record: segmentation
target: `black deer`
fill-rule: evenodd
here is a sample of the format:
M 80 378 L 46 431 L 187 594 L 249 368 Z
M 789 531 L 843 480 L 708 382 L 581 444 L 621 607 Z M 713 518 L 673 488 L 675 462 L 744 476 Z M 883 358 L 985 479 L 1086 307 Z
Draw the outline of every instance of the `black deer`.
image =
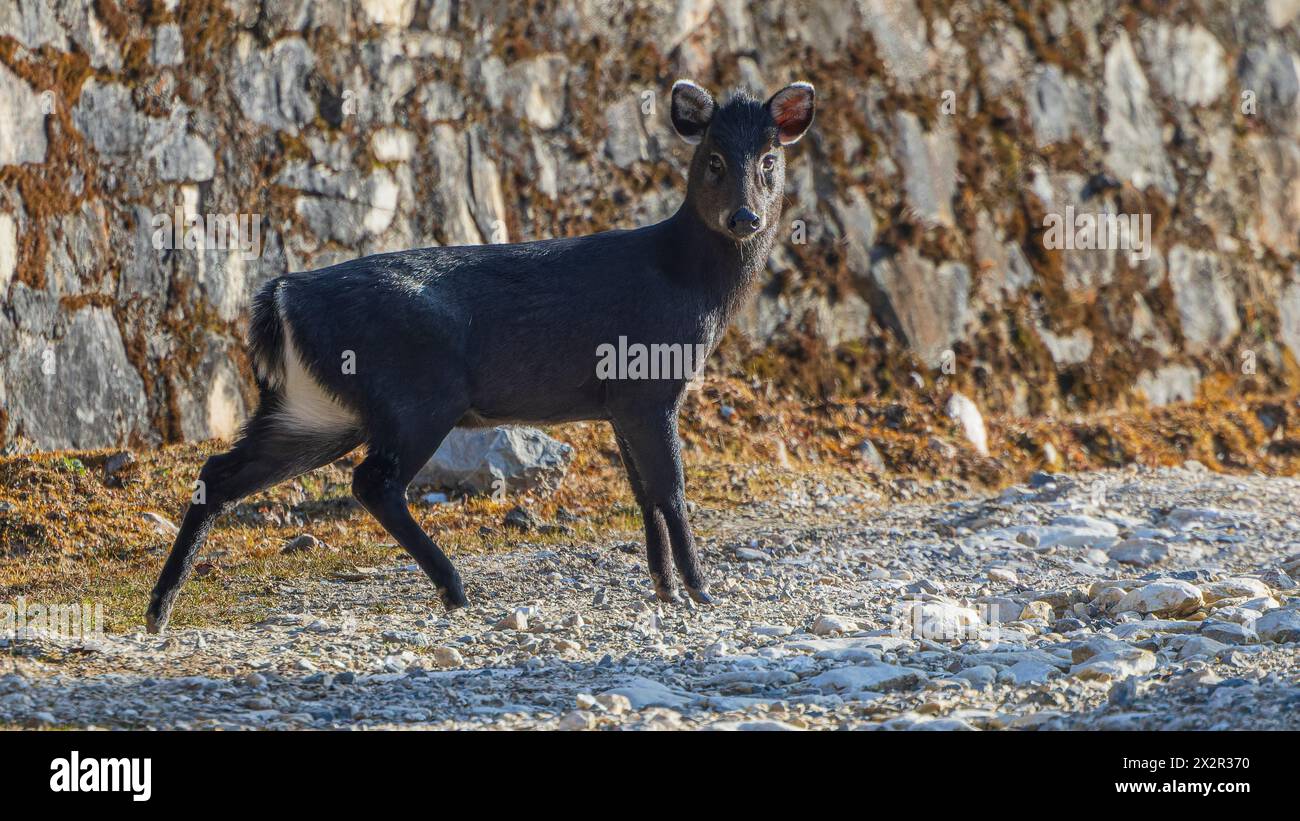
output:
M 178 591 L 217 516 L 244 497 L 337 459 L 364 443 L 368 454 L 353 472 L 353 495 L 426 571 L 448 609 L 468 604 L 457 569 L 413 519 L 404 496 L 410 482 L 453 427 L 604 419 L 611 422 L 645 526 L 649 570 L 659 599 L 677 601 L 673 562 L 694 601 L 710 601 L 686 512 L 677 426 L 678 407 L 692 372 L 655 373 L 653 378 L 610 378 L 597 369 L 598 350 L 614 345 L 676 346 L 710 353 L 766 264 L 783 206 L 785 147 L 801 139 L 814 118 L 814 90 L 808 83 L 791 84 L 763 103 L 739 93 L 720 107 L 706 90 L 681 80 L 672 89 L 671 119 L 677 134 L 694 146 L 685 201 L 672 217 L 648 227 L 518 244 L 430 248 L 369 256 L 323 269 L 278 277 L 261 289 L 253 301 L 249 346 L 260 390 L 259 405 L 230 451 L 209 459 L 151 598 L 146 621 L 151 633 L 165 629 Z

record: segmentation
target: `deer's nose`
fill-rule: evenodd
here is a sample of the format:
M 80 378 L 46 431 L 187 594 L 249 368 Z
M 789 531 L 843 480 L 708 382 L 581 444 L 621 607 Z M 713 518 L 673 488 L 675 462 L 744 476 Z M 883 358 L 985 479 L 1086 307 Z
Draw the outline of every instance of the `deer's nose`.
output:
M 745 238 L 757 232 L 762 226 L 762 221 L 759 216 L 747 208 L 740 208 L 728 220 L 728 229 L 736 238 Z

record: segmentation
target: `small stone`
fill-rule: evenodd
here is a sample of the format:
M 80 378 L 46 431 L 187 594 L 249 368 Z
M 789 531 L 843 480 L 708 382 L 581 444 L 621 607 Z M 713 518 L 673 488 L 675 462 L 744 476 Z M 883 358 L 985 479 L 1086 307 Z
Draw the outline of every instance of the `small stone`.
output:
M 1159 616 L 1176 616 L 1188 614 L 1199 608 L 1203 602 L 1202 594 L 1198 588 L 1186 582 L 1172 579 L 1163 579 L 1131 590 L 1115 606 L 1116 612 L 1132 611 L 1144 614 L 1155 614 Z
M 1300 610 L 1289 608 L 1285 609 L 1274 609 L 1261 616 L 1255 624 L 1255 628 L 1261 640 L 1279 643 L 1291 643 L 1300 642 Z
M 559 729 L 566 731 L 576 731 L 589 730 L 595 727 L 596 719 L 594 714 L 586 710 L 578 709 L 568 713 L 559 721 Z
M 110 484 L 120 485 L 119 473 L 137 461 L 131 451 L 120 451 L 109 456 L 106 460 L 103 467 L 103 473 L 105 481 Z
M 1257 579 L 1245 578 L 1231 578 L 1203 585 L 1201 589 L 1205 603 L 1210 604 L 1222 599 L 1266 597 L 1271 595 L 1271 591 L 1267 585 Z
M 1256 631 L 1244 625 L 1228 621 L 1206 621 L 1200 632 L 1203 636 L 1228 645 L 1249 644 L 1259 640 Z
M 886 469 L 885 463 L 877 447 L 869 440 L 864 440 L 858 447 L 858 453 L 861 460 L 868 470 L 877 473 L 883 473 Z
M 824 614 L 815 621 L 811 628 L 812 634 L 820 636 L 826 636 L 855 631 L 857 627 L 856 623 L 846 620 L 834 615 Z
M 179 527 L 157 512 L 148 511 L 139 514 L 150 523 L 159 534 L 167 536 L 175 536 L 179 531 Z
M 503 520 L 503 525 L 510 528 L 523 532 L 527 532 L 536 528 L 540 524 L 536 517 L 528 510 L 521 506 L 517 506 L 508 511 Z
M 980 664 L 967 668 L 957 673 L 956 677 L 970 682 L 972 686 L 981 689 L 992 685 L 997 677 L 997 671 L 992 666 Z
M 1149 673 L 1154 669 L 1156 658 L 1153 653 L 1136 647 L 1127 647 L 1126 649 L 1096 654 L 1081 664 L 1074 665 L 1070 672 L 1072 676 L 1082 679 L 1104 681 Z
M 436 452 L 415 477 L 414 484 L 433 490 L 497 496 L 501 493 L 548 495 L 560 486 L 575 452 L 571 445 L 557 441 L 534 427 L 504 426 L 493 428 L 456 428 L 443 441 Z M 452 126 L 441 126 L 452 132 Z
M 1056 667 L 1044 663 L 1031 660 L 1021 660 L 1000 674 L 999 679 L 1005 677 L 1014 684 L 1019 685 L 1039 683 L 1047 681 L 1050 677 L 1058 672 Z
M 513 611 L 502 619 L 495 625 L 495 629 L 501 630 L 527 631 L 529 622 L 526 608 L 520 608 Z
M 988 577 L 991 582 L 1010 585 L 1014 585 L 1018 583 L 1018 578 L 1015 572 L 1007 569 L 999 568 L 990 568 L 987 572 Z
M 1055 615 L 1052 606 L 1044 601 L 1033 601 L 1025 605 L 1020 614 L 1019 619 L 1023 621 L 1028 620 L 1036 620 L 1050 622 L 1055 619 Z
M 1168 546 L 1156 540 L 1139 538 L 1125 540 L 1111 548 L 1108 554 L 1109 558 L 1122 564 L 1126 564 L 1142 567 L 1150 567 L 1166 561 L 1171 554 Z
M 908 585 L 904 588 L 904 592 L 912 595 L 929 594 L 934 595 L 943 593 L 944 589 L 942 585 L 929 579 L 924 578 L 916 580 L 914 583 Z
M 597 696 L 595 700 L 605 711 L 613 715 L 619 715 L 632 711 L 632 704 L 627 696 L 616 693 L 604 693 Z
M 1214 639 L 1201 635 L 1189 637 L 1179 648 L 1177 656 L 1181 659 L 1188 659 L 1200 656 L 1214 657 L 1221 651 L 1227 649 L 1228 645 Z
M 289 554 L 301 552 L 309 552 L 321 549 L 323 545 L 318 539 L 310 534 L 302 534 L 290 540 L 281 550 L 281 554 Z
M 464 659 L 461 653 L 455 648 L 448 646 L 439 646 L 433 652 L 433 660 L 437 666 L 446 668 L 451 667 L 460 667 L 464 665 Z

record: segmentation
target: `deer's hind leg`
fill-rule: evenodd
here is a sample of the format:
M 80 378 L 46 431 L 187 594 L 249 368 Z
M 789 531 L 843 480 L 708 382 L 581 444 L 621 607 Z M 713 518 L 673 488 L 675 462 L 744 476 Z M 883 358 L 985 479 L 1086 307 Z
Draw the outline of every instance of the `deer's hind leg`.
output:
M 204 465 L 172 549 L 153 590 L 146 615 L 146 625 L 149 632 L 158 633 L 165 629 L 180 589 L 192 570 L 193 564 L 218 516 L 249 495 L 338 459 L 361 442 L 357 431 L 313 432 L 297 428 L 276 416 L 273 407 L 258 412 L 245 426 L 239 438 L 228 452 L 212 456 Z
M 417 413 L 403 413 L 404 421 L 372 419 L 366 427 L 371 431 L 367 457 L 354 471 L 352 486 L 353 494 L 362 505 L 413 558 L 434 584 L 441 600 L 449 611 L 468 605 L 459 573 L 446 555 L 421 527 L 412 515 L 406 500 L 406 488 L 465 412 L 461 403 L 445 401 L 434 407 Z

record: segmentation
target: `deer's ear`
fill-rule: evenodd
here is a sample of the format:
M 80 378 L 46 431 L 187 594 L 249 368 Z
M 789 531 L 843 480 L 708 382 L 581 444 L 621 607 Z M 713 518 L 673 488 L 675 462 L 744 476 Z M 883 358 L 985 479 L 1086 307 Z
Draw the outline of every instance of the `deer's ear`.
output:
M 699 144 L 713 116 L 715 109 L 715 102 L 709 92 L 692 82 L 685 80 L 679 80 L 673 85 L 671 97 L 671 118 L 674 129 L 683 140 L 690 144 Z
M 767 109 L 777 125 L 779 140 L 782 145 L 789 145 L 798 141 L 810 127 L 814 118 L 815 104 L 815 93 L 812 84 L 804 82 L 795 82 L 773 95 L 766 104 Z

